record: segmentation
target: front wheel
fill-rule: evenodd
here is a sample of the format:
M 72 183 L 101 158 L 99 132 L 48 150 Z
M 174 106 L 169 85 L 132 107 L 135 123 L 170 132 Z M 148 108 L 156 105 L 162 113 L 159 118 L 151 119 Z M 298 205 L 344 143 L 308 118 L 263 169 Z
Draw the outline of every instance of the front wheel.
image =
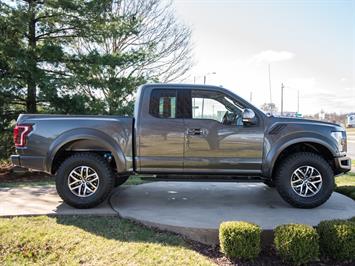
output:
M 105 159 L 94 153 L 77 153 L 67 158 L 60 166 L 56 174 L 56 186 L 58 194 L 67 204 L 76 208 L 89 208 L 97 206 L 108 197 L 114 185 L 114 175 L 110 166 Z
M 313 208 L 319 206 L 328 200 L 332 193 L 334 188 L 334 174 L 330 166 L 325 159 L 320 156 L 320 155 L 308 152 L 300 152 L 288 156 L 280 165 L 276 171 L 275 180 L 276 188 L 283 199 L 294 207 L 303 208 Z

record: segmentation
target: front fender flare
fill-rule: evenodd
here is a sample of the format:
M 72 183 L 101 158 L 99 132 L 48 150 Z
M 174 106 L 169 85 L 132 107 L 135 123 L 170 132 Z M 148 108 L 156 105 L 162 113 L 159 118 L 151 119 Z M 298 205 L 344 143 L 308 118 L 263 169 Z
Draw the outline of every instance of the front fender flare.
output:
M 292 139 L 285 142 L 279 142 L 279 144 L 274 146 L 267 154 L 264 161 L 262 170 L 263 176 L 270 178 L 272 177 L 272 175 L 275 163 L 279 156 L 284 150 L 292 145 L 300 143 L 314 143 L 322 145 L 330 151 L 334 157 L 336 156 L 336 152 L 333 146 L 327 142 L 325 137 L 322 136 L 321 138 L 315 137 L 301 137 Z

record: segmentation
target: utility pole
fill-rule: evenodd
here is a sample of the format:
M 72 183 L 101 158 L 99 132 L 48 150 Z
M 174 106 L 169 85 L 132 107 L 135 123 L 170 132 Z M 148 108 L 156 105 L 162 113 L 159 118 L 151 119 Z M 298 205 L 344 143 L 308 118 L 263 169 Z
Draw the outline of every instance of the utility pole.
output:
M 268 64 L 268 68 L 269 80 L 269 87 L 270 99 L 270 103 L 272 103 L 272 96 L 271 81 L 271 77 L 270 64 Z
M 298 88 L 297 95 L 297 112 L 299 115 L 299 107 L 300 99 L 299 90 Z
M 284 89 L 284 85 L 285 84 L 281 83 L 281 117 L 283 114 L 283 99 Z
M 252 90 L 250 93 L 250 102 L 252 102 Z
M 194 80 L 193 78 L 194 81 L 194 84 L 196 84 L 196 76 L 194 76 Z

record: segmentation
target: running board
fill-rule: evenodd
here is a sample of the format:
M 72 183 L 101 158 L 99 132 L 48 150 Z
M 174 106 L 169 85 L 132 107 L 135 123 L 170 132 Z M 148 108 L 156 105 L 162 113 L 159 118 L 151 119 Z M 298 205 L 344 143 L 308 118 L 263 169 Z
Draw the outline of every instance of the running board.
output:
M 218 176 L 214 175 L 208 176 L 209 175 L 199 176 L 195 176 L 187 175 L 189 176 L 177 175 L 170 175 L 162 176 L 164 175 L 159 175 L 157 176 L 141 176 L 141 179 L 145 181 L 164 181 L 185 182 L 252 182 L 250 183 L 257 182 L 264 182 L 264 179 L 263 179 L 259 177 L 248 177 L 244 176 L 240 177 L 232 176 Z

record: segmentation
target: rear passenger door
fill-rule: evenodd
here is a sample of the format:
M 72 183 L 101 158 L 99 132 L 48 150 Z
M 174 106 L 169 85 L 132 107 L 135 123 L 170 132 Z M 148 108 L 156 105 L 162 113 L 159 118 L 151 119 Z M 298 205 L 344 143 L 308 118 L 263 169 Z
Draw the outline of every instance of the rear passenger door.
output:
M 178 173 L 183 171 L 184 128 L 184 122 L 180 104 L 181 99 L 179 90 L 174 89 L 148 88 L 143 91 L 144 96 L 140 99 L 150 99 L 144 102 L 139 115 L 139 122 L 136 134 L 138 143 L 137 152 L 137 161 L 140 172 L 147 173 L 155 173 L 174 172 Z

